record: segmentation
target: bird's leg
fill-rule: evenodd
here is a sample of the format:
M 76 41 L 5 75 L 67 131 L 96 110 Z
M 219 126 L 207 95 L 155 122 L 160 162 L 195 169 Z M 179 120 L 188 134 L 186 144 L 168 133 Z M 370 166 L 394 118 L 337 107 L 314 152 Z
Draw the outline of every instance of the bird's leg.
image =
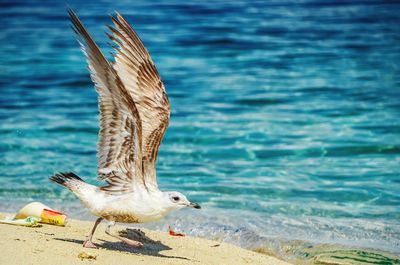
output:
M 97 227 L 101 222 L 104 219 L 102 218 L 101 217 L 96 220 L 93 228 L 90 234 L 84 242 L 83 245 L 83 247 L 88 248 L 98 248 L 97 246 L 93 244 L 92 239 L 94 233 Z
M 113 235 L 110 230 L 113 225 L 114 227 L 115 223 L 116 222 L 110 222 L 105 231 L 106 234 L 110 236 L 114 237 L 120 240 L 126 244 L 133 247 L 141 247 L 144 245 L 141 242 L 130 239 L 117 235 Z

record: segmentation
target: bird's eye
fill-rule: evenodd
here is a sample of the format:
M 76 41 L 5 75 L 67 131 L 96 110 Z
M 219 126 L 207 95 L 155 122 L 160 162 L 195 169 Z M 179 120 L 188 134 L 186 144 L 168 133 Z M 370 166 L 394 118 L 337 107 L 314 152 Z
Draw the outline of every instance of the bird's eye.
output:
M 179 201 L 179 197 L 177 196 L 175 196 L 171 198 L 175 201 Z

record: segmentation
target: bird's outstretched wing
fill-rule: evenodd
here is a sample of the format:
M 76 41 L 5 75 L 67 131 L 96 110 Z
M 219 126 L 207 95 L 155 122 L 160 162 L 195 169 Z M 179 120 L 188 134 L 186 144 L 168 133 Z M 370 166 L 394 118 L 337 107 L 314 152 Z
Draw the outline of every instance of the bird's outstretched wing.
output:
M 91 78 L 94 83 L 99 96 L 100 126 L 98 149 L 98 171 L 100 178 L 106 181 L 107 185 L 100 188 L 104 191 L 116 194 L 130 192 L 133 190 L 135 184 L 144 185 L 142 162 L 142 127 L 137 108 L 130 94 L 114 68 L 107 60 L 73 11 L 69 9 L 69 14 L 71 19 L 73 28 L 86 56 L 89 67 Z
M 115 27 L 108 26 L 111 33 L 107 36 L 117 45 L 113 48 L 117 51 L 114 55 L 115 61 L 113 65 L 125 87 L 135 103 L 142 123 L 142 150 L 143 172 L 145 179 L 146 186 L 151 187 L 157 187 L 156 174 L 156 161 L 159 148 L 169 122 L 170 112 L 170 107 L 168 98 L 163 84 L 156 68 L 146 48 L 134 30 L 118 12 L 116 17 L 111 17 Z

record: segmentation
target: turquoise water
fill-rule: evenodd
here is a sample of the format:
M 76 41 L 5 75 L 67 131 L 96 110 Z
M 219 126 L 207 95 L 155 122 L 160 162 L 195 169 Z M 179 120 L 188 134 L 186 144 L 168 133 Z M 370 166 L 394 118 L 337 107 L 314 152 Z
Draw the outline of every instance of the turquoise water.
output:
M 133 24 L 151 53 L 166 86 L 172 108 L 171 121 L 160 151 L 157 165 L 160 187 L 165 190 L 179 190 L 204 206 L 202 211 L 182 211 L 161 222 L 149 226 L 164 229 L 168 223 L 190 234 L 222 239 L 247 247 L 268 246 L 279 250 L 286 240 L 300 240 L 316 243 L 335 243 L 400 252 L 400 41 L 400 3 L 393 1 L 234 1 L 204 2 L 144 1 L 104 1 L 100 4 L 69 1 L 69 5 L 76 10 L 104 51 L 108 51 L 104 24 L 109 23 L 108 14 L 117 9 Z M 29 201 L 38 200 L 45 202 L 76 217 L 92 218 L 69 192 L 49 182 L 47 178 L 56 171 L 74 171 L 92 183 L 96 183 L 96 147 L 98 127 L 97 98 L 87 71 L 85 62 L 70 28 L 64 2 L 2 1 L 0 15 L 0 211 L 13 211 Z

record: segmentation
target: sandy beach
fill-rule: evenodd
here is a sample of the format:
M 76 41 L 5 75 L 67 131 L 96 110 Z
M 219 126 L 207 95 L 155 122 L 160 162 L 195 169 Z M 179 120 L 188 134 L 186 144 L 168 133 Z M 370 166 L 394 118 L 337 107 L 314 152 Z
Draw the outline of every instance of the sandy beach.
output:
M 233 245 L 199 238 L 170 236 L 168 233 L 148 230 L 144 229 L 139 231 L 121 226 L 116 226 L 113 231 L 123 233 L 129 237 L 141 240 L 144 244 L 144 248 L 131 248 L 104 233 L 106 224 L 100 225 L 95 235 L 94 243 L 98 245 L 100 249 L 87 249 L 82 247 L 82 243 L 92 226 L 92 222 L 75 220 L 69 220 L 67 226 L 63 227 L 44 224 L 40 227 L 25 227 L 0 224 L 0 248 L 2 252 L 0 259 L 0 264 L 40 264 L 44 265 L 57 264 L 151 264 L 172 264 L 176 265 L 203 264 L 216 264 L 220 265 L 247 264 L 279 265 L 290 264 L 273 257 L 243 249 Z M 0 218 L 4 218 L 5 214 L 0 214 Z

